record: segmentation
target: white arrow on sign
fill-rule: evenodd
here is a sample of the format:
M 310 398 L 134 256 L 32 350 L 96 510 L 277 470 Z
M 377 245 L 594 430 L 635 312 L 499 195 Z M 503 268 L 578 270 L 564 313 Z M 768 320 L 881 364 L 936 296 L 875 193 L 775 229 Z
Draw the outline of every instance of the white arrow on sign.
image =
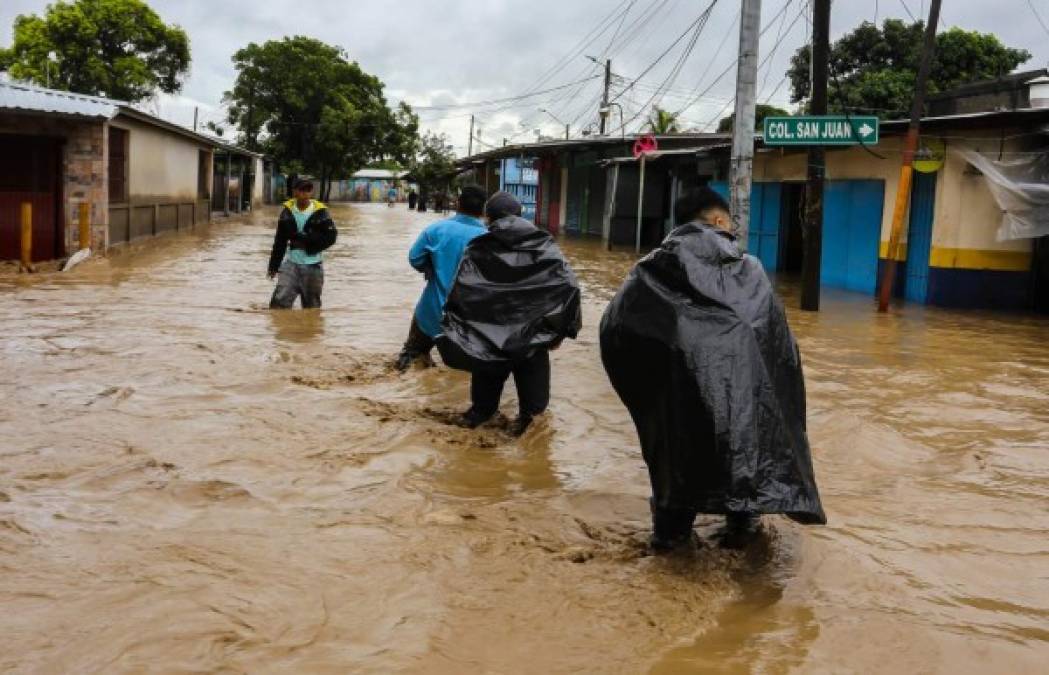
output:
M 866 137 L 873 133 L 875 129 L 865 122 L 858 130 L 861 136 Z

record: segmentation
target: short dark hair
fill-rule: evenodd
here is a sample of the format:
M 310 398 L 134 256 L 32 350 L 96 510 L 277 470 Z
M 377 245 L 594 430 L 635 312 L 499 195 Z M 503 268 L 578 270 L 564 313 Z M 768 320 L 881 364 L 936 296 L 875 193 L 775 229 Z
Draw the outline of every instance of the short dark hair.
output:
M 485 202 L 487 197 L 484 189 L 477 185 L 465 185 L 461 191 L 458 200 L 458 211 L 467 215 L 478 217 L 483 216 Z
M 730 209 L 728 202 L 717 192 L 707 186 L 689 190 L 675 200 L 674 209 L 675 225 L 682 225 L 694 221 L 703 214 L 713 209 L 719 209 L 729 213 Z
M 300 178 L 295 181 L 293 186 L 293 190 L 300 190 L 311 191 L 314 189 L 314 185 L 312 181 L 308 179 L 304 179 Z

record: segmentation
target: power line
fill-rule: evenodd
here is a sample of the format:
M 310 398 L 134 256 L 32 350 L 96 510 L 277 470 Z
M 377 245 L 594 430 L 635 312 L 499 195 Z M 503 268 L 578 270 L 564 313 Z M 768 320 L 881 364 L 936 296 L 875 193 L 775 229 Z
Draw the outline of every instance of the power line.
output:
M 899 0 L 901 4 L 913 22 L 917 22 L 918 20 L 912 12 L 908 5 L 906 4 L 905 0 Z
M 708 93 L 727 75 L 735 68 L 739 60 L 738 53 L 735 59 L 720 73 L 710 85 L 699 94 L 692 96 L 691 99 L 674 114 L 679 115 L 689 108 Z M 785 15 L 786 11 L 795 0 L 787 0 L 780 9 L 768 22 L 761 32 L 759 37 L 764 35 L 771 27 L 781 15 Z M 707 73 L 709 72 L 710 65 L 701 77 L 695 91 L 698 91 Z M 731 33 L 731 29 L 723 38 L 719 45 L 718 52 Z M 783 35 L 776 43 L 778 48 L 779 40 L 786 38 Z M 734 26 L 738 23 L 739 17 L 737 16 Z M 762 66 L 768 59 L 762 61 Z M 731 101 L 735 101 L 732 97 Z
M 1049 35 L 1049 25 L 1044 21 L 1031 0 L 1027 0 L 1027 3 L 1031 11 L 1045 32 Z
M 772 50 L 759 65 L 759 70 L 768 61 L 775 52 L 781 42 L 786 40 L 793 30 L 794 27 L 800 19 L 805 13 L 807 8 L 804 4 L 801 10 L 791 23 L 787 30 L 777 42 L 774 46 Z M 702 128 L 706 129 L 713 125 L 724 113 L 730 107 L 735 103 L 734 97 L 731 102 L 725 106 L 709 121 L 704 124 Z M 737 64 L 730 65 L 729 70 Z
M 698 23 L 708 17 L 713 7 L 719 0 L 714 0 L 708 8 L 689 24 L 685 31 L 678 36 L 668 47 L 635 78 L 633 82 L 624 89 L 624 92 L 630 89 L 634 84 L 645 76 L 669 54 L 678 43 L 694 30 Z M 623 92 L 622 92 L 610 101 L 616 101 Z
M 442 105 L 424 106 L 412 106 L 414 110 L 428 111 L 441 110 L 451 110 L 465 108 L 475 108 L 501 104 L 519 101 L 552 92 L 562 90 L 595 79 L 595 77 L 589 77 L 583 79 L 543 90 L 536 91 L 531 93 L 498 99 L 493 99 L 482 101 Z
M 678 75 L 694 49 L 700 35 L 709 21 L 710 16 L 718 0 L 713 0 L 711 3 L 689 27 L 693 33 L 689 42 L 661 85 L 657 87 L 656 91 L 636 113 L 628 120 L 622 122 L 616 131 L 623 131 L 656 102 L 662 98 L 663 89 L 671 84 Z M 615 98 L 621 97 L 675 46 L 688 31 L 685 32 L 651 65 L 622 92 Z

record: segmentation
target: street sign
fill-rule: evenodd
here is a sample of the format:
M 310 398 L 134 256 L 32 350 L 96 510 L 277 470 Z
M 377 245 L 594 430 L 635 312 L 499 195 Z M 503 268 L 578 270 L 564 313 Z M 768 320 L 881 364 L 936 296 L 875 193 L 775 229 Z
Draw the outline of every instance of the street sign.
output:
M 633 155 L 635 159 L 641 158 L 641 157 L 658 151 L 658 143 L 655 137 L 649 134 L 643 136 L 636 141 L 633 146 Z
M 879 119 L 875 116 L 842 116 L 831 116 L 766 117 L 764 121 L 764 145 L 769 146 L 799 146 L 822 145 L 828 146 L 875 145 L 879 140 Z

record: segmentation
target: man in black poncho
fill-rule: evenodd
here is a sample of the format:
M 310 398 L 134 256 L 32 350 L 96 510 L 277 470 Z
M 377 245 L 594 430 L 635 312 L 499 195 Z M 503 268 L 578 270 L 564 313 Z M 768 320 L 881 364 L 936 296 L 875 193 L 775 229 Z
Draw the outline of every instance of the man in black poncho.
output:
M 581 325 L 580 291 L 574 275 L 551 236 L 521 217 L 521 204 L 509 193 L 498 192 L 484 205 L 489 231 L 473 239 L 466 249 L 444 308 L 441 334 L 436 341 L 443 360 L 448 366 L 471 372 L 471 407 L 463 416 L 463 424 L 474 429 L 496 415 L 505 381 L 513 374 L 519 401 L 519 414 L 513 429 L 519 436 L 550 403 L 550 350 L 557 348 L 565 338 L 575 338 Z
M 684 194 L 675 205 L 676 229 L 634 268 L 604 314 L 600 331 L 602 358 L 609 378 L 634 420 L 652 484 L 653 549 L 668 550 L 689 542 L 697 513 L 726 514 L 726 532 L 732 541 L 758 528 L 758 513 L 781 513 L 805 525 L 826 523 L 815 481 L 806 433 L 804 382 L 797 345 L 789 329 L 784 312 L 759 261 L 741 252 L 730 227 L 729 208 L 722 197 L 707 187 Z

